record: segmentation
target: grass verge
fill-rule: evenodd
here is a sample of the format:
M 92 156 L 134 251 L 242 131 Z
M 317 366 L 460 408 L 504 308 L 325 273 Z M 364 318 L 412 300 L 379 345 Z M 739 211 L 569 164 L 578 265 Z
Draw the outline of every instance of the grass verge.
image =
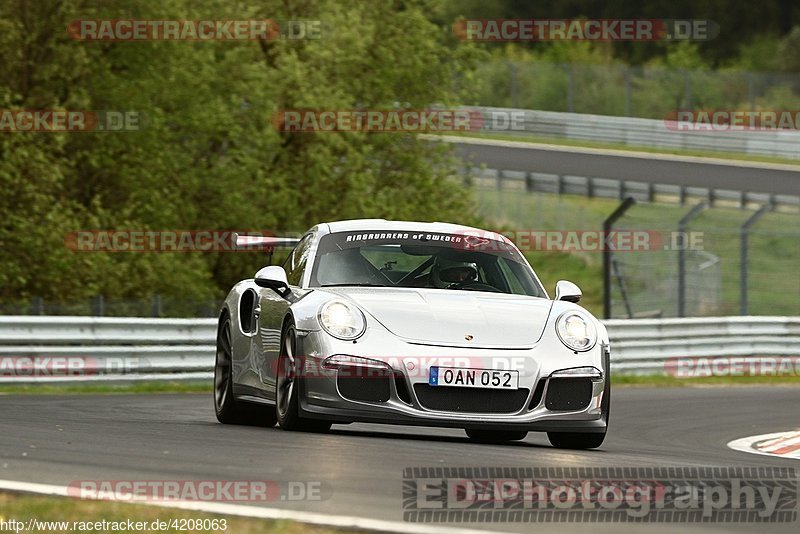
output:
M 734 315 L 740 313 L 741 269 L 741 226 L 754 213 L 749 210 L 715 207 L 704 210 L 691 224 L 690 231 L 699 233 L 703 244 L 701 252 L 687 254 L 688 270 L 688 311 L 690 315 Z M 517 232 L 524 237 L 532 231 L 562 230 L 573 231 L 601 230 L 604 219 L 621 203 L 617 200 L 525 191 L 511 185 L 499 190 L 479 182 L 474 189 L 476 211 L 488 222 L 486 226 L 492 230 Z M 749 315 L 800 315 L 800 282 L 796 267 L 800 262 L 800 215 L 792 213 L 766 213 L 752 228 L 749 234 Z M 615 255 L 635 313 L 656 310 L 667 316 L 677 315 L 677 251 L 654 249 L 619 253 Z M 581 304 L 598 317 L 602 312 L 602 255 L 600 251 L 583 251 L 533 250 L 524 252 L 551 295 L 557 280 L 568 279 L 578 284 L 585 294 Z M 651 231 L 663 236 L 666 244 L 691 206 L 642 202 L 633 206 L 617 223 L 616 229 Z M 614 280 L 615 317 L 623 312 L 618 281 Z M 700 270 L 699 265 L 713 258 L 706 270 Z
M 212 386 L 210 382 L 158 382 L 139 382 L 123 384 L 82 384 L 78 383 L 68 384 L 36 384 L 14 385 L 0 385 L 0 394 L 118 394 L 141 393 L 212 393 Z
M 190 532 L 198 533 L 225 532 L 240 534 L 302 534 L 323 534 L 342 533 L 347 531 L 309 525 L 283 520 L 270 520 L 229 516 L 117 502 L 81 500 L 71 498 L 16 494 L 7 492 L 0 492 L 0 524 L 13 525 L 12 520 L 22 523 L 21 529 L 6 528 L 6 532 L 27 532 L 30 520 L 38 521 L 38 527 L 30 531 L 37 532 L 70 533 L 84 531 L 111 532 L 116 531 L 109 524 L 115 522 L 127 526 L 128 521 L 146 524 L 146 529 L 133 532 L 185 533 Z M 174 523 L 176 528 L 154 529 L 154 521 Z M 186 526 L 206 526 L 210 528 L 190 529 L 178 528 Z M 94 523 L 107 521 L 105 526 Z
M 784 385 L 800 385 L 800 376 L 787 375 L 781 376 L 759 375 L 727 376 L 721 376 L 690 378 L 678 378 L 667 375 L 614 375 L 611 382 L 615 387 L 692 387 L 727 386 Z

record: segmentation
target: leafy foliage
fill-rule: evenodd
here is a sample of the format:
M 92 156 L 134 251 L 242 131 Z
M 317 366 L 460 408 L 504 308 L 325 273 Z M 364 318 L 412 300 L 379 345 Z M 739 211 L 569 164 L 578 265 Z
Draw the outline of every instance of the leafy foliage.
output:
M 425 0 L 399 2 L 319 1 L 144 0 L 140 1 L 19 0 L 0 4 L 0 64 L 5 75 L 0 82 L 0 109 L 73 109 L 139 111 L 146 117 L 146 128 L 134 133 L 6 133 L 0 136 L 0 216 L 0 299 L 26 298 L 36 295 L 55 300 L 84 298 L 101 292 L 109 297 L 136 297 L 156 293 L 196 300 L 218 296 L 233 282 L 255 271 L 265 260 L 260 254 L 140 253 L 85 253 L 69 251 L 62 242 L 66 233 L 82 229 L 253 229 L 298 232 L 324 220 L 363 217 L 411 218 L 425 220 L 469 220 L 470 197 L 448 181 L 455 167 L 447 147 L 405 133 L 281 133 L 270 124 L 274 112 L 284 109 L 390 109 L 398 105 L 418 109 L 457 101 L 451 80 L 469 69 L 476 52 L 468 46 L 458 46 L 448 29 L 431 22 L 440 6 Z M 65 30 L 72 19 L 124 19 L 309 19 L 322 21 L 321 39 L 252 41 L 164 41 L 146 42 L 74 41 Z

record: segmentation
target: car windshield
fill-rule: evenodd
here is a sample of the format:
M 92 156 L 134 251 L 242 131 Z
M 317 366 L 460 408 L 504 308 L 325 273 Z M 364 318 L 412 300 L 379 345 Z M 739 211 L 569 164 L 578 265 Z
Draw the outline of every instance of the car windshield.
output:
M 328 234 L 321 238 L 311 274 L 311 287 L 360 286 L 454 289 L 502 293 L 545 297 L 544 292 L 522 256 L 515 248 L 504 242 L 476 235 L 421 232 L 358 231 Z

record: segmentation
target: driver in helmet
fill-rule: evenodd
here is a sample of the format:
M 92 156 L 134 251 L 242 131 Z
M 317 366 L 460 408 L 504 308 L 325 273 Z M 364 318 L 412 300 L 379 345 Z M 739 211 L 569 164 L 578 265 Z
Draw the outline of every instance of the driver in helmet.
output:
M 472 262 L 463 262 L 450 260 L 437 256 L 431 268 L 430 282 L 432 287 L 441 288 L 448 288 L 471 282 L 478 281 L 478 269 L 476 263 Z

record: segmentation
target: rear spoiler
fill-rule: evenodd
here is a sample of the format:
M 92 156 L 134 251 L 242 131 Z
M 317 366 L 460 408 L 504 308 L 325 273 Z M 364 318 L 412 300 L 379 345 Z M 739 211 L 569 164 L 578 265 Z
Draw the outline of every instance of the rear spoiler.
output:
M 299 244 L 300 238 L 294 238 L 254 235 L 240 235 L 234 232 L 234 241 L 236 249 L 262 249 L 269 250 L 275 248 L 292 248 Z

